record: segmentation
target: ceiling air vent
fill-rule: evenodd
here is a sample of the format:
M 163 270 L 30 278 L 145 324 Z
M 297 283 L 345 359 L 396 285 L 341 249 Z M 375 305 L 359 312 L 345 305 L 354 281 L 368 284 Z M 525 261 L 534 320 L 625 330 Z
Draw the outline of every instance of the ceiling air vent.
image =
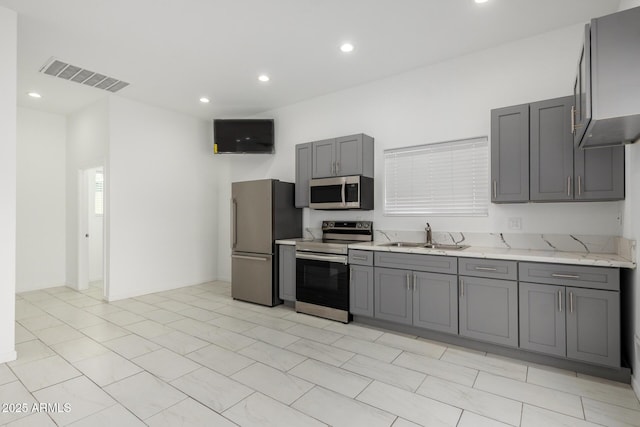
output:
M 42 73 L 74 82 L 109 91 L 114 93 L 129 85 L 129 83 L 98 73 L 84 69 L 80 67 L 69 64 L 52 57 L 40 70 Z

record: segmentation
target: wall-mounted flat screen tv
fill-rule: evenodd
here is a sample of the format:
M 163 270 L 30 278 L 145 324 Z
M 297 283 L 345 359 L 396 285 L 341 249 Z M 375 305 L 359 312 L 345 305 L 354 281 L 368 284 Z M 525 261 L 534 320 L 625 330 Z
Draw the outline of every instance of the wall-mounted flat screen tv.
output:
M 215 119 L 213 123 L 214 129 L 214 153 L 218 154 L 225 153 L 259 153 L 270 154 L 274 153 L 274 119 Z

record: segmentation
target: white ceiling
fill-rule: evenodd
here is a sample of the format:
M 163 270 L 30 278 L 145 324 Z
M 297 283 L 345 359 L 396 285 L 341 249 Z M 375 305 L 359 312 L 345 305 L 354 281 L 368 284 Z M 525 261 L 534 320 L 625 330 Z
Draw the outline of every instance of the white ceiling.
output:
M 18 11 L 18 105 L 65 114 L 107 96 L 108 92 L 40 74 L 38 70 L 52 57 L 130 82 L 130 86 L 119 92 L 119 96 L 209 119 L 215 117 L 243 117 L 361 84 L 447 59 L 574 24 L 616 11 L 621 0 L 493 0 L 479 6 L 472 0 L 94 0 L 0 0 L 0 5 Z M 352 41 L 355 51 L 347 56 L 338 50 L 343 41 Z M 35 101 L 25 95 L 31 90 L 40 92 L 44 98 Z M 272 80 L 265 84 L 256 79 L 260 73 L 268 73 Z M 197 100 L 207 95 L 212 102 L 206 106 Z

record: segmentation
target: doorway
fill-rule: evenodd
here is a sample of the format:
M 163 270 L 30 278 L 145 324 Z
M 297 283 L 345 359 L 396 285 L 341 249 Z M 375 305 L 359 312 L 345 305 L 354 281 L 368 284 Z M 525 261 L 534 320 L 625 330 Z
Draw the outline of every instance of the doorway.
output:
M 106 298 L 105 282 L 104 231 L 105 227 L 104 190 L 104 170 L 102 166 L 81 170 L 79 176 L 79 199 L 78 268 L 78 290 L 85 291 L 96 297 Z

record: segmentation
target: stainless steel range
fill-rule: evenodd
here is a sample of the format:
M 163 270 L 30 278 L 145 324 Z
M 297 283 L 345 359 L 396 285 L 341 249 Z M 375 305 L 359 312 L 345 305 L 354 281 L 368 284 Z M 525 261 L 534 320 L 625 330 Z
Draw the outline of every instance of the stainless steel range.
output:
M 319 240 L 301 241 L 296 243 L 296 311 L 348 323 L 350 319 L 349 312 L 349 286 L 348 243 L 368 242 L 373 240 L 373 225 L 371 221 L 324 221 L 322 225 L 323 239 Z

